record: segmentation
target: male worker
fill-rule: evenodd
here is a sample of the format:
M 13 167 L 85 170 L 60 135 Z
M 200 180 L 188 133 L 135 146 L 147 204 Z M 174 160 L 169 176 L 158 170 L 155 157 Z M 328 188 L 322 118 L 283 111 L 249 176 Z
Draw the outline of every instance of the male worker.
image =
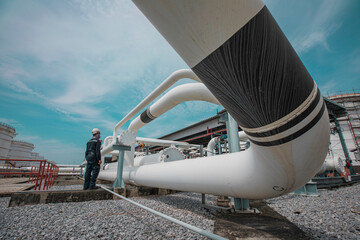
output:
M 91 189 L 96 189 L 96 179 L 98 175 L 100 170 L 101 160 L 101 156 L 100 149 L 101 145 L 100 136 L 100 131 L 97 127 L 92 130 L 93 137 L 87 143 L 87 148 L 85 153 L 85 157 L 87 162 L 85 174 L 84 189 L 84 190 Z

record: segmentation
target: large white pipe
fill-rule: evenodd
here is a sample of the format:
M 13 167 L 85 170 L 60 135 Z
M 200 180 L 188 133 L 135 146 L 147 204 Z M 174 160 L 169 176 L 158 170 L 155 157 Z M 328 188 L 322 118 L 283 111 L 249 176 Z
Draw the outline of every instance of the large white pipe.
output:
M 216 104 L 219 104 L 219 102 L 203 84 L 199 83 L 193 83 L 189 84 L 184 84 L 176 87 L 172 89 L 163 96 L 152 105 L 139 116 L 130 123 L 129 128 L 136 135 L 139 129 L 157 117 L 174 107 L 183 102 L 196 100 L 200 101 L 204 101 Z M 115 178 L 114 172 L 117 168 L 117 162 L 108 164 L 104 170 L 100 171 L 99 178 L 100 179 L 108 180 L 113 181 Z M 124 155 L 124 168 L 134 165 L 134 160 L 135 144 L 131 144 L 131 151 L 126 151 Z M 114 142 L 110 137 L 105 140 L 105 148 L 106 148 L 113 143 L 106 143 L 108 142 Z M 174 141 L 175 145 L 180 142 Z M 165 140 L 158 140 L 159 143 Z M 164 141 L 169 142 L 168 139 Z M 137 137 L 136 139 L 142 139 Z
M 123 174 L 124 182 L 138 185 L 204 193 L 254 199 L 258 199 L 276 197 L 295 190 L 307 182 L 313 176 L 321 165 L 322 161 L 322 154 L 317 152 L 317 146 L 313 146 L 317 140 L 327 137 L 328 120 L 325 112 L 324 114 L 313 129 L 305 133 L 299 138 L 281 145 L 280 149 L 272 147 L 265 148 L 254 144 L 246 151 L 203 158 L 156 164 L 151 164 L 138 167 L 126 167 Z M 103 174 L 102 178 L 113 181 L 116 176 L 116 167 Z M 317 162 L 318 166 L 314 167 L 314 162 Z
M 173 108 L 179 104 L 188 101 L 204 101 L 220 105 L 218 101 L 208 89 L 201 83 L 190 83 L 178 86 L 172 89 L 163 96 L 153 104 L 140 115 L 131 122 L 128 129 L 132 131 L 136 135 L 139 129 L 145 125 L 169 110 Z M 124 166 L 133 166 L 133 159 L 135 148 L 134 143 L 130 151 L 125 152 L 124 159 Z
M 132 131 L 136 134 L 139 129 L 162 114 L 168 111 L 179 104 L 188 101 L 204 101 L 220 105 L 219 101 L 214 97 L 212 93 L 208 90 L 204 84 L 200 83 L 191 83 L 178 86 L 172 89 L 163 96 L 146 110 L 140 115 L 131 122 L 128 129 Z
M 190 144 L 186 142 L 176 141 L 169 140 L 163 139 L 146 138 L 142 137 L 136 137 L 136 143 L 139 144 L 137 145 L 142 144 L 150 146 L 170 146 L 172 145 L 177 146 L 181 148 L 189 148 L 190 146 Z
M 166 79 L 155 89 L 142 101 L 133 109 L 120 121 L 118 122 L 114 128 L 113 133 L 112 143 L 108 145 L 101 150 L 101 155 L 103 156 L 111 152 L 112 151 L 112 147 L 116 142 L 116 137 L 121 126 L 131 119 L 134 116 L 140 111 L 154 100 L 170 87 L 178 81 L 182 79 L 188 78 L 196 81 L 201 82 L 199 78 L 189 69 L 182 69 L 174 72 Z
M 272 16 L 261 0 L 230 0 L 226 1 L 208 0 L 186 1 L 164 0 L 133 0 L 138 7 L 173 47 L 247 134 L 252 144 L 247 151 L 191 160 L 187 160 L 125 169 L 124 177 L 127 181 L 149 186 L 210 193 L 248 198 L 265 198 L 277 196 L 293 191 L 304 184 L 315 175 L 325 159 L 329 140 L 328 114 L 323 99 L 310 75 Z

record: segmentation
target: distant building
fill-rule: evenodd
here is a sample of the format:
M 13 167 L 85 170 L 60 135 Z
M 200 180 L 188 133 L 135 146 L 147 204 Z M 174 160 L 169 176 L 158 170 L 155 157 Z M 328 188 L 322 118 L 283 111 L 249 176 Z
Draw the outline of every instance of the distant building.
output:
M 32 152 L 35 146 L 31 143 L 12 139 L 17 135 L 15 128 L 5 123 L 0 122 L 0 159 L 6 159 L 2 161 L 0 160 L 0 165 L 5 163 L 14 165 L 12 166 L 18 165 L 13 161 L 8 161 L 11 159 L 31 159 L 42 160 L 46 159 L 42 156 L 39 156 L 40 153 Z M 20 166 L 32 166 L 31 162 L 22 162 Z
M 346 108 L 348 114 L 347 116 L 338 118 L 344 137 L 346 144 L 350 154 L 350 157 L 355 165 L 358 165 L 360 160 L 360 150 L 359 146 L 360 140 L 360 93 L 355 91 L 351 92 L 339 92 L 327 97 L 329 99 L 342 105 Z M 334 154 L 335 153 L 344 159 L 344 155 L 338 134 L 331 134 L 331 143 Z M 335 123 L 331 123 L 331 128 L 335 127 Z

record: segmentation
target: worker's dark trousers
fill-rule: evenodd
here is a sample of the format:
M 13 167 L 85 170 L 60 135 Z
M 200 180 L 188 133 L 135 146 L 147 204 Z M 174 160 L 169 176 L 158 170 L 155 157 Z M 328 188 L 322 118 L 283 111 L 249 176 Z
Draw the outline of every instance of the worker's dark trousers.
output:
M 93 189 L 95 188 L 96 180 L 100 170 L 100 165 L 99 167 L 98 163 L 88 163 L 86 167 L 85 176 L 84 186 L 84 190 L 89 189 Z

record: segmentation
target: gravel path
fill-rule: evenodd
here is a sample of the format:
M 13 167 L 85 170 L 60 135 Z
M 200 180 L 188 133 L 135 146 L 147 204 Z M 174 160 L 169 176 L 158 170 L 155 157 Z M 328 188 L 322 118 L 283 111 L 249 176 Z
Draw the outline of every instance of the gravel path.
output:
M 38 205 L 7 208 L 10 198 L 0 198 L 0 239 L 207 239 L 199 235 L 150 213 L 122 200 L 95 201 L 75 203 L 43 204 Z M 266 201 L 269 205 L 315 239 L 360 239 L 360 184 L 331 190 L 319 190 L 320 197 L 307 197 L 296 195 L 288 195 Z M 208 231 L 213 232 L 215 217 L 214 212 L 201 208 L 201 195 L 194 193 L 180 193 L 171 195 L 154 197 L 138 197 L 132 199 L 146 206 Z M 206 195 L 207 204 L 213 204 L 217 197 Z M 66 189 L 79 189 L 82 185 L 66 186 Z M 58 189 L 64 189 L 63 185 Z
M 94 201 L 74 203 L 44 204 L 29 206 L 6 208 L 10 198 L 0 198 L 0 239 L 208 239 L 180 226 L 172 223 L 148 212 L 125 201 L 121 200 Z M 213 232 L 214 222 L 214 212 L 210 212 L 200 207 L 201 201 L 201 194 L 189 193 L 181 193 L 171 195 L 156 197 L 143 197 L 131 198 L 135 201 L 176 218 L 180 220 L 211 232 Z M 207 203 L 215 201 L 215 196 L 207 196 Z
M 360 184 L 344 187 L 333 190 L 319 190 L 320 196 L 318 197 L 310 197 L 295 195 L 288 195 L 273 199 L 267 200 L 268 205 L 273 208 L 315 239 L 360 239 Z

